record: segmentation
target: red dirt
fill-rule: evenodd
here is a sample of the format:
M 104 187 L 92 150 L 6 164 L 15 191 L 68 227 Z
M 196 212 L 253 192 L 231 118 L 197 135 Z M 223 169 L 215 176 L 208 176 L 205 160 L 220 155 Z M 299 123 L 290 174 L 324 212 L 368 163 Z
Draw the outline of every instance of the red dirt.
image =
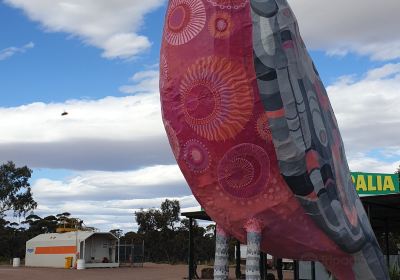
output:
M 8 266 L 0 266 L 0 280 L 48 280 L 52 279 L 61 280 L 110 280 L 114 279 L 119 280 L 180 280 L 187 277 L 187 265 L 172 265 L 160 264 L 146 263 L 143 268 L 136 267 L 132 268 L 97 269 L 77 270 L 58 269 L 46 268 L 27 268 L 25 267 L 15 268 Z M 234 268 L 230 268 L 230 279 L 235 279 L 234 274 Z M 288 275 L 284 278 L 288 280 L 293 279 L 293 278 Z M 203 266 L 198 266 L 198 275 L 200 271 Z

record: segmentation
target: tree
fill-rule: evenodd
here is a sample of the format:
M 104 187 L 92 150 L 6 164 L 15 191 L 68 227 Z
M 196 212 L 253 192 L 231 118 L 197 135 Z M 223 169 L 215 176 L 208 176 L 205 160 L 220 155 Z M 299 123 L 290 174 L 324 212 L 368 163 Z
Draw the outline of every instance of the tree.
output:
M 161 210 L 164 224 L 161 226 L 164 226 L 172 230 L 175 230 L 175 224 L 179 222 L 180 220 L 179 216 L 180 214 L 180 205 L 178 200 L 170 200 L 166 199 L 161 205 Z
M 175 263 L 180 262 L 186 262 L 188 258 L 189 219 L 180 219 L 180 208 L 179 201 L 166 199 L 161 205 L 160 209 L 156 209 L 142 210 L 135 212 L 136 221 L 138 225 L 138 230 L 137 234 L 130 232 L 121 238 L 121 242 L 132 240 L 132 242 L 139 242 L 144 239 L 145 247 L 146 261 Z M 194 241 L 196 244 L 196 261 L 210 261 L 214 255 L 214 235 L 207 232 L 207 230 L 200 226 L 194 221 L 192 228 Z
M 110 230 L 110 232 L 111 233 L 118 238 L 122 238 L 121 237 L 123 234 L 123 230 L 119 229 L 114 229 Z
M 171 221 L 175 219 L 172 208 L 175 208 L 167 199 L 162 205 L 163 210 L 158 209 L 142 210 L 135 212 L 136 220 L 139 227 L 138 229 L 138 233 L 144 235 L 146 245 L 149 250 L 147 250 L 148 258 L 154 261 L 159 261 L 166 260 L 170 263 L 174 261 L 171 258 L 171 241 L 173 229 L 169 228 Z M 178 213 L 178 220 L 179 218 L 179 211 Z
M 56 228 L 58 227 L 58 221 L 56 217 L 52 215 L 44 218 L 43 219 L 37 215 L 33 214 L 29 214 L 22 223 L 23 224 L 29 225 L 29 227 L 27 231 L 28 238 L 32 238 L 40 234 L 45 233 L 52 233 L 56 232 Z
M 143 235 L 142 235 L 135 232 L 128 232 L 123 236 L 121 236 L 120 241 L 121 245 L 123 243 L 140 244 L 144 241 Z
M 397 174 L 399 178 L 399 183 L 400 181 L 400 164 L 395 173 L 396 174 Z
M 161 205 L 160 209 L 142 210 L 135 212 L 136 220 L 139 227 L 138 233 L 145 233 L 151 231 L 160 231 L 166 229 L 174 231 L 175 229 L 175 224 L 179 222 L 180 220 L 179 216 L 180 212 L 180 206 L 179 201 L 175 200 L 170 200 L 166 199 Z
M 37 203 L 35 202 L 33 198 L 29 181 L 31 177 L 32 172 L 27 166 L 21 167 L 16 167 L 13 162 L 10 161 L 0 166 L 0 216 L 4 216 L 7 211 L 13 211 L 14 215 L 18 216 L 22 216 L 29 212 L 37 207 Z
M 143 234 L 151 231 L 155 231 L 158 230 L 161 223 L 161 213 L 160 211 L 155 209 L 146 210 L 142 210 L 135 212 L 136 220 L 137 223 L 139 227 L 138 229 L 138 233 Z

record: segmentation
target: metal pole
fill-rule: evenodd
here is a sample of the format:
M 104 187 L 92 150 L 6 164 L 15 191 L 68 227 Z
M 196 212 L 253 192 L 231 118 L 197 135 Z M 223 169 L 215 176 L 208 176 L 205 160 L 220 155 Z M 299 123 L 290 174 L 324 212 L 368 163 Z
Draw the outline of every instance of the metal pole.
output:
M 192 237 L 193 231 L 192 233 L 193 227 L 193 218 L 189 218 L 189 280 L 192 280 L 193 278 L 193 242 L 193 235 Z
M 77 260 L 78 256 L 78 251 L 80 254 L 80 245 L 78 248 L 78 231 L 75 231 L 76 250 L 74 251 L 76 251 L 75 254 L 75 260 L 77 263 L 78 258 Z
M 388 268 L 390 269 L 390 260 L 389 243 L 389 225 L 387 217 L 385 220 L 385 235 L 386 251 L 386 255 Z
M 264 252 L 260 252 L 260 278 L 263 280 L 267 279 L 266 278 L 266 271 L 265 267 L 266 257 L 265 258 L 266 254 Z
M 91 256 L 90 256 L 92 259 L 93 255 L 93 236 L 89 237 L 91 238 Z M 94 257 L 93 261 L 95 259 Z
M 132 253 L 131 252 L 132 263 L 134 267 L 135 261 L 135 245 L 133 244 L 131 249 Z
M 83 242 L 83 255 L 82 257 L 85 261 L 85 257 L 86 243 L 86 238 Z
M 296 260 L 294 260 L 294 280 L 299 280 L 299 262 Z
M 371 206 L 368 202 L 367 207 L 367 214 L 370 222 L 370 224 L 372 220 L 371 213 Z
M 241 275 L 241 255 L 240 242 L 238 239 L 236 242 L 236 266 L 235 273 L 236 279 L 240 279 Z
M 277 272 L 278 280 L 283 280 L 283 259 L 279 257 L 278 259 L 277 257 L 276 264 L 276 268 Z
M 316 280 L 316 272 L 315 261 L 312 261 L 311 264 L 311 274 L 312 280 Z
M 131 266 L 134 266 L 134 256 L 135 258 L 134 253 L 135 255 L 134 248 L 133 239 L 131 239 Z
M 120 262 L 120 239 L 118 239 L 117 244 L 118 254 L 117 259 L 119 265 Z
M 145 249 L 144 248 L 145 244 L 143 239 L 142 245 L 143 243 L 142 250 L 143 257 L 142 268 L 144 266 L 145 258 Z

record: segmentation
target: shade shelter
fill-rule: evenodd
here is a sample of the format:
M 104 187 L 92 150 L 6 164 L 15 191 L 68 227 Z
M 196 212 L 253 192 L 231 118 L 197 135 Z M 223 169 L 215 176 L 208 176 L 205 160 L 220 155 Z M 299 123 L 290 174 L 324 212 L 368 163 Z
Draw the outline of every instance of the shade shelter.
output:
M 372 227 L 377 237 L 383 237 L 382 251 L 385 256 L 387 264 L 390 268 L 398 262 L 389 252 L 398 249 L 390 247 L 389 237 L 390 233 L 400 233 L 400 194 L 397 194 L 361 196 L 361 200 L 365 208 Z M 312 262 L 300 262 L 302 275 L 295 277 L 295 279 L 305 279 L 309 280 L 322 279 L 327 279 L 325 270 L 321 264 Z
M 390 195 L 383 195 L 362 197 L 361 199 L 369 217 L 372 226 L 377 236 L 384 236 L 384 241 L 383 252 L 386 256 L 386 260 L 388 265 L 392 266 L 393 265 L 390 261 L 390 253 L 390 249 L 389 238 L 389 233 L 400 233 L 400 194 L 392 194 Z
M 35 267 L 50 267 L 61 268 L 65 266 L 65 260 L 68 256 L 73 258 L 73 264 L 78 259 L 84 259 L 86 268 L 115 267 L 119 266 L 117 250 L 119 239 L 111 233 L 106 232 L 76 231 L 63 233 L 53 233 L 41 234 L 26 242 L 26 255 L 25 262 L 26 266 Z

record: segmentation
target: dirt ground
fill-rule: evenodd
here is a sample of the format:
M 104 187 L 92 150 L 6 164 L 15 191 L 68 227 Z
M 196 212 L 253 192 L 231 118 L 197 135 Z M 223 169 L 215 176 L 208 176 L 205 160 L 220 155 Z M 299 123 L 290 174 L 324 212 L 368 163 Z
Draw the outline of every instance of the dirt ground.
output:
M 146 263 L 143 268 L 139 267 L 132 268 L 128 267 L 108 269 L 98 269 L 76 270 L 61 269 L 41 268 L 26 268 L 24 267 L 14 268 L 10 266 L 0 266 L 0 279 L 3 280 L 65 280 L 114 280 L 112 279 L 121 280 L 179 280 L 187 277 L 187 265 L 171 265 Z M 289 272 L 285 272 L 285 280 L 291 280 L 293 278 Z M 230 279 L 235 279 L 234 274 L 234 270 L 233 266 L 230 270 Z M 203 266 L 198 266 L 198 275 L 203 267 Z

